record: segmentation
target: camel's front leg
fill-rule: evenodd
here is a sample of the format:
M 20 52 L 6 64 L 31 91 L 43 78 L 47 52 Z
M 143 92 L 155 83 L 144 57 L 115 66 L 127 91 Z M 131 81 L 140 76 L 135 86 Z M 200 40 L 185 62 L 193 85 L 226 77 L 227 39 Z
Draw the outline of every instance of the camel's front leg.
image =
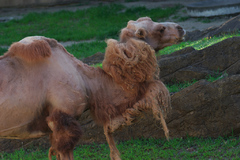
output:
M 81 135 L 81 131 L 78 122 L 71 116 L 63 112 L 54 110 L 47 119 L 48 127 L 52 130 L 52 134 L 50 135 L 51 145 L 52 145 L 50 149 L 49 150 L 49 159 L 51 160 L 51 157 L 55 155 L 57 156 L 57 160 L 73 160 L 73 150 Z
M 112 133 L 113 134 L 112 130 L 113 131 L 114 131 L 109 124 L 105 124 L 104 127 L 104 133 L 106 137 L 106 139 L 108 143 L 110 150 L 110 154 L 111 160 L 121 160 L 119 151 L 118 150 L 115 144 L 113 137 Z
M 135 118 L 140 115 L 141 112 L 147 110 L 152 110 L 153 116 L 154 114 L 155 119 L 160 120 L 164 130 L 166 138 L 169 140 L 169 131 L 167 127 L 167 125 L 165 121 L 166 116 L 170 109 L 171 109 L 170 96 L 168 91 L 164 84 L 160 81 L 156 81 L 149 84 L 144 97 L 133 105 L 133 108 L 130 108 L 128 109 L 122 114 L 125 119 L 125 121 L 126 125 L 130 125 Z

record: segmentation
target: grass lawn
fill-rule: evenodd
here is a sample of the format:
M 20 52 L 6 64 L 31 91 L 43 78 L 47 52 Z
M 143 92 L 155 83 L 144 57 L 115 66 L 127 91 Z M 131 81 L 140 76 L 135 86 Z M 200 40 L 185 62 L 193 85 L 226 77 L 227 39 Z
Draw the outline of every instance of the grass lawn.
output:
M 156 54 L 159 55 L 170 54 L 178 50 L 180 50 L 187 47 L 193 47 L 197 50 L 200 50 L 210 46 L 224 40 L 228 38 L 235 37 L 237 36 L 238 38 L 240 35 L 240 31 L 234 34 L 228 34 L 216 37 L 213 37 L 205 38 L 195 41 L 190 41 L 182 42 L 178 44 L 172 46 L 166 47 L 158 52 L 160 53 Z
M 121 154 L 121 158 L 124 160 L 146 160 L 169 159 L 177 159 L 175 160 L 184 159 L 184 160 L 191 159 L 199 159 L 203 160 L 216 159 L 226 159 L 237 160 L 240 156 L 240 137 L 232 137 L 204 138 L 188 137 L 183 139 L 181 138 L 175 138 L 168 141 L 164 139 L 139 139 L 126 141 L 122 142 L 118 142 L 117 146 Z M 109 149 L 107 143 L 103 144 L 80 145 L 74 149 L 74 156 L 75 160 L 109 160 Z M 34 150 L 28 149 L 25 150 L 21 149 L 11 153 L 0 153 L 0 160 L 32 160 L 34 159 L 43 160 L 47 159 L 48 151 L 43 149 Z
M 14 42 L 18 41 L 27 36 L 40 35 L 56 39 L 59 41 L 76 41 L 93 39 L 96 41 L 76 44 L 65 48 L 76 57 L 80 59 L 90 56 L 98 52 L 104 52 L 106 47 L 105 39 L 110 38 L 118 39 L 118 35 L 121 28 L 125 27 L 129 20 L 135 20 L 140 17 L 145 16 L 149 16 L 155 21 L 169 17 L 181 9 L 181 6 L 163 9 L 159 8 L 151 9 L 147 9 L 144 7 L 139 7 L 128 9 L 122 5 L 112 4 L 113 5 L 100 6 L 74 12 L 67 11 L 63 11 L 52 13 L 31 13 L 19 20 L 13 20 L 4 23 L 0 23 L 0 46 L 9 45 Z M 122 142 L 118 142 L 118 147 L 124 160 L 133 160 L 178 159 L 239 159 L 240 155 L 240 137 L 198 138 L 189 137 L 184 139 L 178 138 L 174 138 L 168 142 L 164 139 L 139 139 Z M 90 145 L 79 145 L 74 151 L 75 159 L 90 159 L 109 159 L 109 149 L 107 144 L 94 144 Z M 232 36 L 240 36 L 240 32 L 232 35 L 225 35 L 218 37 L 207 38 L 192 42 L 183 42 L 179 44 L 168 47 L 160 51 L 157 55 L 169 54 L 175 51 L 191 46 L 198 50 L 202 49 Z M 40 160 L 47 159 L 47 150 L 40 148 L 36 150 L 26 149 L 21 149 L 11 153 L 0 153 L 0 160 L 29 160 L 36 159 Z M 195 80 L 188 82 L 181 84 L 176 84 L 168 86 L 169 92 L 176 92 L 196 82 Z M 217 76 L 215 77 L 208 77 L 209 82 L 221 78 Z M 0 56 L 8 50 L 0 47 Z M 184 21 L 184 18 L 179 17 Z M 96 65 L 101 67 L 101 64 Z
M 59 41 L 75 41 L 92 39 L 94 38 L 102 40 L 106 38 L 114 38 L 118 37 L 118 34 L 121 29 L 126 26 L 129 20 L 135 20 L 140 17 L 145 16 L 149 16 L 155 21 L 162 18 L 170 16 L 182 7 L 179 6 L 163 9 L 159 8 L 149 9 L 142 7 L 131 8 L 127 9 L 124 5 L 112 4 L 110 5 L 103 5 L 83 10 L 78 10 L 74 12 L 68 11 L 61 11 L 53 13 L 30 13 L 21 19 L 19 20 L 12 20 L 8 22 L 4 23 L 0 23 L 0 45 L 10 45 L 13 41 L 18 41 L 27 36 L 36 35 L 40 35 L 57 39 Z

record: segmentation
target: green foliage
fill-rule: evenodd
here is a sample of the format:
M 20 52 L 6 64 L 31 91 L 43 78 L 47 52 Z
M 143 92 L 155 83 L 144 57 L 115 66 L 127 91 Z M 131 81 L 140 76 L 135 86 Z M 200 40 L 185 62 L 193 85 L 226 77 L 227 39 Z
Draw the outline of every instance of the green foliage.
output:
M 221 137 L 215 138 L 189 137 L 186 138 L 175 138 L 168 141 L 164 139 L 156 139 L 152 138 L 148 139 L 138 139 L 121 142 L 118 142 L 117 147 L 121 154 L 121 158 L 125 160 L 136 160 L 165 159 L 239 159 L 240 153 L 240 137 Z M 88 159 L 109 160 L 109 148 L 107 144 L 98 144 L 94 143 L 90 145 L 80 145 L 75 148 L 74 153 L 74 158 L 77 160 Z M 0 153 L 0 160 L 30 160 L 34 159 L 38 160 L 43 159 L 47 159 L 48 150 L 25 150 L 21 149 L 11 153 Z
M 69 53 L 73 54 L 75 57 L 80 59 L 88 57 L 98 52 L 100 52 L 105 53 L 106 43 L 102 41 L 103 42 L 99 41 L 93 41 L 95 42 L 84 43 L 74 44 L 68 47 L 65 47 Z
M 128 20 L 135 20 L 140 17 L 147 16 L 151 17 L 155 21 L 159 19 L 168 17 L 173 14 L 181 8 L 181 6 L 178 6 L 164 9 L 160 8 L 148 9 L 144 7 L 140 7 L 132 8 L 127 9 L 125 6 L 116 4 L 112 4 L 108 5 L 101 5 L 97 7 L 93 7 L 83 10 L 78 10 L 74 12 L 68 11 L 62 11 L 51 13 L 30 13 L 19 20 L 13 20 L 4 23 L 0 23 L 0 45 L 8 45 L 13 42 L 18 41 L 27 36 L 40 35 L 56 39 L 59 41 L 75 41 L 91 39 L 96 38 L 102 40 L 109 38 L 117 38 L 121 28 L 126 27 Z
M 102 63 L 98 63 L 93 65 L 94 67 L 98 67 L 102 68 Z
M 180 83 L 176 83 L 176 82 L 172 84 L 168 84 L 167 87 L 170 93 L 174 93 L 179 91 L 192 85 L 198 81 L 194 79 L 192 81 L 188 82 Z M 223 75 L 218 71 L 212 75 L 209 75 L 205 77 L 206 80 L 210 82 L 214 82 L 215 81 L 223 78 L 227 76 L 227 73 L 224 73 Z
M 3 48 L 0 47 L 0 56 L 4 54 L 6 51 L 7 53 L 7 49 Z
M 176 83 L 168 85 L 167 86 L 167 87 L 170 93 L 174 93 L 179 91 L 192 85 L 197 82 L 196 80 L 192 80 L 191 82 L 180 83 Z
M 217 80 L 221 79 L 229 75 L 226 73 L 223 74 L 219 72 L 219 69 L 218 71 L 213 74 L 214 75 L 209 75 L 206 77 L 207 81 L 212 82 L 216 81 Z
M 210 46 L 224 40 L 228 38 L 234 37 L 238 37 L 240 36 L 240 32 L 238 32 L 234 34 L 228 34 L 216 37 L 209 37 L 205 38 L 195 41 L 190 41 L 182 42 L 178 44 L 173 45 L 165 48 L 159 51 L 160 52 L 156 54 L 158 55 L 161 55 L 170 54 L 174 52 L 182 49 L 188 47 L 192 47 L 196 49 L 196 50 L 200 50 Z
M 24 150 L 25 149 L 21 149 L 17 150 L 13 151 L 15 152 L 10 153 L 6 153 L 0 152 L 0 160 L 34 160 L 32 159 L 39 160 L 43 160 L 47 159 L 48 152 L 47 150 L 43 150 L 39 149 L 35 150 L 28 149 Z

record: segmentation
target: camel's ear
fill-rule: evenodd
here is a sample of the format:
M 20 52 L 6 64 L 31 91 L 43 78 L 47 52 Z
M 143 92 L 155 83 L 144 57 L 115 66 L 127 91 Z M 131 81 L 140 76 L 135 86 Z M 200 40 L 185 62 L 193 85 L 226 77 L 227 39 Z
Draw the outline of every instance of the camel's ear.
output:
M 131 38 L 134 37 L 134 31 L 132 29 L 124 28 L 121 30 L 120 37 L 120 42 L 125 42 Z
M 145 29 L 144 28 L 140 28 L 136 30 L 138 31 L 135 32 L 135 36 L 140 39 L 144 39 L 146 37 L 147 33 Z

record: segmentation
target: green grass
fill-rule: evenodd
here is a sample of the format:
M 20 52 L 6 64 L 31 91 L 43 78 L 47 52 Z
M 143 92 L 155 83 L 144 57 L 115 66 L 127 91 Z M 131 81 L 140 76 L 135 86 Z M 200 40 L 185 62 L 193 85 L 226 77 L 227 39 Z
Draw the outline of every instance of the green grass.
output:
M 117 143 L 117 147 L 121 154 L 121 158 L 124 160 L 145 160 L 168 159 L 207 159 L 239 159 L 240 153 L 240 137 L 229 137 L 207 138 L 198 137 L 176 138 L 167 141 L 164 139 L 156 139 L 152 138 L 148 139 L 139 139 L 126 141 Z M 94 143 L 90 145 L 81 145 L 75 148 L 74 152 L 74 156 L 75 160 L 90 160 L 94 159 L 101 160 L 109 160 L 109 149 L 107 144 L 98 144 Z M 0 153 L 0 160 L 30 160 L 34 159 L 39 160 L 47 159 L 48 150 L 41 150 L 21 149 L 11 153 Z
M 191 82 L 177 83 L 169 85 L 167 85 L 167 87 L 170 93 L 174 93 L 179 91 L 192 85 L 197 82 L 196 80 L 192 80 Z
M 80 59 L 88 57 L 98 52 L 100 52 L 105 53 L 105 49 L 107 45 L 106 44 L 104 41 L 96 41 L 92 42 L 86 43 L 73 44 L 72 46 L 66 47 L 65 47 L 69 53 L 73 54 L 76 57 Z
M 198 81 L 194 79 L 192 81 L 188 82 L 180 83 L 168 84 L 166 85 L 170 93 L 172 93 L 179 92 L 179 91 L 192 85 Z M 213 82 L 220 79 L 224 78 L 224 77 L 228 75 L 225 72 L 224 76 L 218 72 L 217 72 L 213 75 L 209 75 L 205 77 L 206 80 L 210 82 Z
M 3 48 L 0 47 L 0 56 L 4 54 L 6 51 L 7 53 L 7 49 Z
M 177 12 L 182 6 L 178 6 L 164 9 L 160 8 L 148 9 L 144 7 L 129 8 L 129 9 L 122 5 L 114 4 L 110 5 L 101 5 L 97 7 L 92 7 L 88 9 L 82 10 L 78 10 L 74 12 L 68 11 L 62 11 L 51 13 L 30 13 L 19 20 L 13 20 L 4 23 L 0 23 L 0 45 L 9 45 L 13 42 L 18 41 L 27 36 L 40 35 L 48 37 L 57 39 L 59 41 L 75 41 L 91 39 L 95 38 L 98 39 L 103 40 L 107 38 L 117 38 L 119 33 L 122 28 L 126 26 L 129 20 L 135 20 L 140 17 L 145 16 L 149 16 L 155 21 L 159 19 L 165 18 Z
M 196 49 L 196 50 L 200 50 L 210 46 L 224 40 L 228 38 L 235 37 L 239 37 L 240 35 L 240 30 L 238 33 L 232 34 L 228 34 L 220 36 L 205 38 L 195 41 L 190 41 L 182 42 L 178 44 L 173 45 L 168 47 L 163 48 L 165 49 L 160 50 L 158 54 L 156 55 L 161 55 L 170 54 L 174 52 L 190 46 Z

